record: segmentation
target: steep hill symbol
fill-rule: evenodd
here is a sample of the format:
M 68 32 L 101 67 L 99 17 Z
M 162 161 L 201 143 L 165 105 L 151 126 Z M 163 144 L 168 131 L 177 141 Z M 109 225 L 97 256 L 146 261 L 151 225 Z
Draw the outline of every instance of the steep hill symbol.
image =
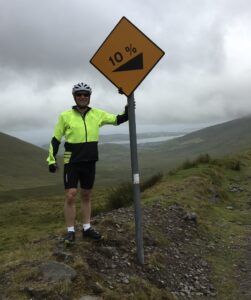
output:
M 130 60 L 128 61 L 124 64 L 120 66 L 114 70 L 112 71 L 114 72 L 127 71 L 138 70 L 142 70 L 143 68 L 143 53 L 141 53 L 139 54 Z

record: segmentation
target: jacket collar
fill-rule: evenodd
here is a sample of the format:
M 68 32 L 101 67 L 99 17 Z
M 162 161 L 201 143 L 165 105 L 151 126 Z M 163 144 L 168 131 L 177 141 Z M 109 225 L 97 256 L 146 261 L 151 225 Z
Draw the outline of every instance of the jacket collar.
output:
M 79 111 L 77 105 L 74 105 L 73 107 L 72 105 L 72 109 L 78 112 L 79 113 L 81 112 Z M 87 106 L 87 109 L 84 113 L 84 115 L 89 111 L 91 110 L 91 107 Z

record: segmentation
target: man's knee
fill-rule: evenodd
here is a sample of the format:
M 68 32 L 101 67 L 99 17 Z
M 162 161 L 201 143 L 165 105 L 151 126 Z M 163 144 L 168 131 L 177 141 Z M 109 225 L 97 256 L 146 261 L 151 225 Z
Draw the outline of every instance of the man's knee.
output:
M 75 203 L 75 199 L 77 194 L 77 189 L 69 189 L 67 190 L 66 191 L 66 202 L 69 206 L 70 205 Z
M 90 189 L 81 189 L 81 197 L 83 201 L 89 201 L 90 199 L 91 194 L 92 190 Z

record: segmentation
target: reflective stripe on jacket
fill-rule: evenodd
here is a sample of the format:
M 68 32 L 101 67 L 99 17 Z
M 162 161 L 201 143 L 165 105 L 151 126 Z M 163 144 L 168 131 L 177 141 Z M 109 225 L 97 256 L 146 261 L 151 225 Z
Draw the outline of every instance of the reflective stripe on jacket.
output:
M 127 112 L 122 115 L 117 116 L 106 112 L 102 110 L 88 107 L 88 110 L 82 115 L 77 109 L 75 105 L 72 109 L 63 112 L 60 115 L 54 131 L 54 135 L 51 141 L 47 161 L 49 165 L 56 162 L 56 155 L 58 151 L 59 145 L 63 136 L 65 137 L 65 144 L 64 163 L 84 161 L 98 161 L 98 150 L 99 128 L 105 124 L 117 125 L 128 120 Z

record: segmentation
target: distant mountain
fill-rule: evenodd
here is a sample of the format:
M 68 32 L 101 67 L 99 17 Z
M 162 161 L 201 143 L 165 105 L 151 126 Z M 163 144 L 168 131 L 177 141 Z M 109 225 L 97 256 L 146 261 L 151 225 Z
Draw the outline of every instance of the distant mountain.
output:
M 16 138 L 0 132 L 0 191 L 10 190 L 13 189 L 28 188 L 38 186 L 43 186 L 54 185 L 58 183 L 61 179 L 61 175 L 57 174 L 50 174 L 48 171 L 47 162 L 46 164 L 47 151 L 40 148 L 31 144 Z
M 167 172 L 187 159 L 192 159 L 203 153 L 207 153 L 215 157 L 219 157 L 241 151 L 251 148 L 251 115 L 243 118 L 237 119 L 227 122 L 205 128 L 165 142 L 142 144 L 138 145 L 138 155 L 141 175 L 144 177 L 148 177 L 160 171 Z M 124 172 L 117 172 L 117 179 L 120 177 L 124 179 L 128 177 L 128 173 L 130 173 L 130 162 L 128 162 L 129 149 L 125 148 L 121 148 L 121 150 L 117 149 L 116 156 L 121 158 L 116 160 L 115 169 L 122 169 Z M 99 164 L 100 171 L 101 170 L 109 169 L 110 162 L 109 158 L 101 150 L 100 152 L 101 160 Z
M 186 131 L 178 131 L 174 132 L 169 131 L 171 132 L 158 132 L 138 133 L 137 135 L 137 139 L 145 139 L 145 140 L 149 139 L 163 137 L 161 138 L 167 137 L 167 138 L 180 136 L 185 134 L 188 132 Z M 123 143 L 128 142 L 129 144 L 130 136 L 129 138 L 129 133 L 125 134 L 113 134 L 99 135 L 99 144 L 110 143 L 118 144 L 122 142 Z M 64 148 L 63 146 L 64 142 L 62 140 L 62 142 L 59 149 L 59 153 L 63 153 L 64 152 Z M 46 150 L 49 148 L 49 143 L 41 145 L 42 148 Z
M 182 137 L 166 142 L 162 143 L 160 149 L 164 149 L 171 153 L 176 153 L 176 157 L 179 153 L 181 154 L 190 155 L 195 155 L 199 154 L 203 152 L 207 152 L 213 155 L 223 155 L 248 149 L 251 147 L 251 116 L 237 119 L 231 121 L 208 127 L 186 135 Z

